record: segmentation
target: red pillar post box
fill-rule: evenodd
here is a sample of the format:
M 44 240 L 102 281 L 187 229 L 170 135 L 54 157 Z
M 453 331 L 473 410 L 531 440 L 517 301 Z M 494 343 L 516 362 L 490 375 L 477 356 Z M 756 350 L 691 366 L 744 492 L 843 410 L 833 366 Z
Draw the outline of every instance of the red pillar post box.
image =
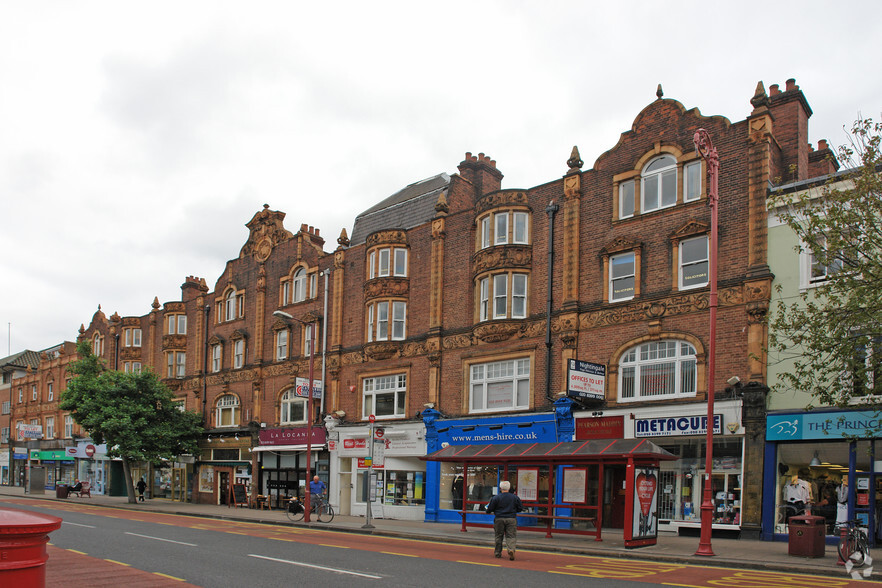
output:
M 18 588 L 43 588 L 45 584 L 45 565 L 47 560 L 46 545 L 49 539 L 48 533 L 60 527 L 62 519 L 52 516 L 33 512 L 8 509 L 0 509 L 0 586 L 14 586 Z

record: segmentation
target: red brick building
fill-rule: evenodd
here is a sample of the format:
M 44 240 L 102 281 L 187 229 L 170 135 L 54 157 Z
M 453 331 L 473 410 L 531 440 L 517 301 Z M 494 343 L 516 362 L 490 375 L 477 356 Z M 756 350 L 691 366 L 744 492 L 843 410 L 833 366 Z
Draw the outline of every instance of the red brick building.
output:
M 323 399 L 315 402 L 328 427 L 319 427 L 315 468 L 330 484 L 332 500 L 343 513 L 363 513 L 367 419 L 370 414 L 386 425 L 388 464 L 377 485 L 389 516 L 420 517 L 452 510 L 450 491 L 457 474 L 418 460 L 427 451 L 421 412 L 437 410 L 439 433 L 445 420 L 480 431 L 509 426 L 516 416 L 524 428 L 553 422 L 553 403 L 564 392 L 570 359 L 605 366 L 604 399 L 575 406 L 576 437 L 594 429 L 625 437 L 648 437 L 681 457 L 661 472 L 664 493 L 658 517 L 673 528 L 697 525 L 707 388 L 709 214 L 705 166 L 692 144 L 698 128 L 707 129 L 720 155 L 719 297 L 716 382 L 719 444 L 714 468 L 715 522 L 723 528 L 755 530 L 759 522 L 760 476 L 751 475 L 762 463 L 762 416 L 765 408 L 764 323 L 773 277 L 767 266 L 765 197 L 770 184 L 826 174 L 824 155 L 809 148 L 807 123 L 812 111 L 799 87 L 790 79 L 784 90 L 759 84 L 749 100 L 751 114 L 740 122 L 703 114 L 661 95 L 642 110 L 617 142 L 586 170 L 576 147 L 545 184 L 528 188 L 502 188 L 502 171 L 489 156 L 466 154 L 455 175 L 440 174 L 404 188 L 356 217 L 351 237 L 344 230 L 330 252 L 318 230 L 304 224 L 295 234 L 284 227 L 285 214 L 265 206 L 247 223 L 249 239 L 211 287 L 201 278 L 187 277 L 180 301 L 158 302 L 144 316 L 106 318 L 100 311 L 80 333 L 118 369 L 154 368 L 173 387 L 184 408 L 204 414 L 207 432 L 202 455 L 150 476 L 157 485 L 197 501 L 225 502 L 234 482 L 277 501 L 305 484 L 304 453 L 310 338 L 316 339 L 314 378 L 323 382 Z M 607 521 L 616 522 L 617 473 L 611 471 L 596 490 L 608 497 Z M 744 387 L 726 386 L 737 375 Z

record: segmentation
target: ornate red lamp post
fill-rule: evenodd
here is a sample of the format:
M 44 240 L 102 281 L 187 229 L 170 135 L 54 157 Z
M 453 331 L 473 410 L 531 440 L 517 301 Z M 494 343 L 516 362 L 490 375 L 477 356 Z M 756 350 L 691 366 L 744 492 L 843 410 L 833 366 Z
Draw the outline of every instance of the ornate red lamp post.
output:
M 717 150 L 714 146 L 706 129 L 700 128 L 695 132 L 693 141 L 697 152 L 707 163 L 709 180 L 708 189 L 708 201 L 711 211 L 711 226 L 709 254 L 709 321 L 707 408 L 706 445 L 706 456 L 703 497 L 700 508 L 701 516 L 701 529 L 699 547 L 694 555 L 707 556 L 715 556 L 711 544 L 713 512 L 714 508 L 712 495 L 713 489 L 712 473 L 713 469 L 714 399 L 715 360 L 716 342 L 716 313 L 718 304 L 717 291 L 717 260 L 719 159 Z

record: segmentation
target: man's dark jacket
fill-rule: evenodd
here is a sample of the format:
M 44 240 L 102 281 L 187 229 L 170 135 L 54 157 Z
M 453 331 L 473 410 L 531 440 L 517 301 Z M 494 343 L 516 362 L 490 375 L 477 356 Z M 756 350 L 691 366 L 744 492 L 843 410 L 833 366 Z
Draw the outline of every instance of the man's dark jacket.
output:
M 517 513 L 523 511 L 524 508 L 519 498 L 516 494 L 509 492 L 505 492 L 496 495 L 491 499 L 486 508 L 486 512 L 495 514 L 495 518 L 515 518 Z

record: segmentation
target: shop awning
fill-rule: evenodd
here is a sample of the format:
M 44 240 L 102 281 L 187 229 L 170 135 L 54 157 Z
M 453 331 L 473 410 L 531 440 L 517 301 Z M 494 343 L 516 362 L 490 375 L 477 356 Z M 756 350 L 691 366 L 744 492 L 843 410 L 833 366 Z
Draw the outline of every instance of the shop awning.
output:
M 276 452 L 307 451 L 307 444 L 298 444 L 296 445 L 273 445 L 261 446 L 252 448 L 252 452 L 263 452 L 272 451 Z M 312 444 L 312 452 L 324 450 L 324 445 L 316 444 Z
M 643 461 L 659 461 L 676 460 L 680 458 L 645 439 L 608 439 L 569 442 L 478 445 L 451 445 L 422 458 L 423 460 L 465 463 L 495 463 L 536 461 L 546 463 L 550 462 L 562 464 L 573 463 L 624 461 L 631 459 Z

